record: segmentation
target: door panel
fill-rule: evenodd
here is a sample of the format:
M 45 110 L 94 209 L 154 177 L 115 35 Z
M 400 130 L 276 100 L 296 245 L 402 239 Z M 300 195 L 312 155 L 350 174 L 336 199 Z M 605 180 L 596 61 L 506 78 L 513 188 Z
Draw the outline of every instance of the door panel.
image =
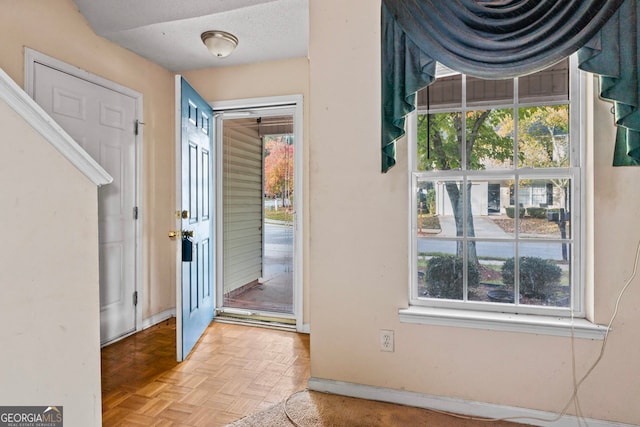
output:
M 181 279 L 178 311 L 180 332 L 177 336 L 177 345 L 178 361 L 183 360 L 189 353 L 213 318 L 213 256 L 212 247 L 213 223 L 211 202 L 213 186 L 211 169 L 213 165 L 211 156 L 213 143 L 211 127 L 212 117 L 212 109 L 182 77 L 180 80 L 178 97 L 181 101 L 180 115 L 181 129 L 180 143 L 181 151 L 181 211 L 188 213 L 182 216 L 181 225 L 183 240 L 186 232 L 192 233 L 192 261 L 179 261 L 179 267 L 182 271 Z
M 136 198 L 136 157 L 134 124 L 137 116 L 136 99 L 36 62 L 34 68 L 35 78 L 33 96 L 35 101 L 101 165 L 114 179 L 113 183 L 100 188 L 98 194 L 100 278 L 101 343 L 105 343 L 134 331 L 136 327 L 136 314 L 134 300 L 135 284 L 135 220 L 133 214 Z

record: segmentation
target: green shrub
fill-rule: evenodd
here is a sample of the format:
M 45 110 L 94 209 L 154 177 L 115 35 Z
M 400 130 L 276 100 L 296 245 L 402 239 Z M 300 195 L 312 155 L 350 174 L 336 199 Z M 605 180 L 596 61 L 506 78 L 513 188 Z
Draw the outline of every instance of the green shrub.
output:
M 463 299 L 463 262 L 462 258 L 451 255 L 445 255 L 443 256 L 434 256 L 428 262 L 426 273 L 426 282 L 429 295 L 434 298 L 455 299 Z M 480 280 L 480 273 L 475 263 L 469 261 L 468 266 L 468 286 L 470 294 L 472 288 L 478 287 Z
M 547 219 L 546 214 L 547 210 L 546 208 L 536 207 L 530 207 L 525 210 L 530 217 L 540 219 Z
M 511 207 L 505 207 L 506 213 L 509 218 L 514 218 L 515 209 L 512 205 Z M 525 213 L 525 208 L 519 208 L 519 217 L 522 218 L 524 217 Z
M 548 260 L 537 257 L 520 257 L 520 258 L 519 274 L 520 280 L 520 293 L 527 296 L 542 298 L 547 297 L 547 288 L 551 285 L 556 283 L 561 279 L 562 271 L 559 266 Z M 503 282 L 508 285 L 514 285 L 514 270 L 514 257 L 506 260 L 502 267 L 502 274 Z

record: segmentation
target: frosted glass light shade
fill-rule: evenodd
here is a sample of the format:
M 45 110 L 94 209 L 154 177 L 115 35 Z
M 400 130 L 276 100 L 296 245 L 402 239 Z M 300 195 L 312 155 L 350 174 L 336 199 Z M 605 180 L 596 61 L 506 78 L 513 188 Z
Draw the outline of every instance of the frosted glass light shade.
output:
M 201 39 L 208 49 L 214 56 L 222 58 L 231 54 L 238 44 L 238 39 L 233 35 L 227 32 L 221 31 L 208 31 L 201 34 Z

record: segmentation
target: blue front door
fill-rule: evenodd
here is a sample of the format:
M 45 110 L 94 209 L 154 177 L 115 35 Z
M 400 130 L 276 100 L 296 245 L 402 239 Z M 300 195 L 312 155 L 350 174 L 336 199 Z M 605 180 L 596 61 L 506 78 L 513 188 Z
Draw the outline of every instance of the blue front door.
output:
M 213 164 L 213 130 L 212 109 L 196 91 L 180 76 L 181 119 L 181 189 L 182 199 L 180 245 L 182 275 L 180 305 L 181 331 L 178 335 L 178 361 L 186 358 L 213 318 L 214 312 L 214 272 L 213 253 L 215 245 L 213 238 L 214 205 Z

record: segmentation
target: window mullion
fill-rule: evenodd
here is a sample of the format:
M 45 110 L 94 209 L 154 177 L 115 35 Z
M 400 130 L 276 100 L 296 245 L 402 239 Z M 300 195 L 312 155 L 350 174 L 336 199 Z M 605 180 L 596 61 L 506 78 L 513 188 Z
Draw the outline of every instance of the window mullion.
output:
M 466 148 L 467 140 L 466 122 L 467 112 L 467 78 L 465 74 L 462 77 L 462 85 L 461 90 L 462 94 L 461 127 L 461 138 L 462 138 L 460 150 L 461 164 L 461 169 L 463 172 L 463 178 L 460 183 L 461 187 L 461 192 L 463 199 L 463 235 L 461 240 L 462 248 L 463 280 L 463 301 L 468 301 L 468 279 L 469 275 L 468 266 L 468 261 L 469 257 L 468 250 L 468 216 L 470 213 L 470 208 L 467 203 L 468 198 L 467 189 L 468 176 L 467 175 L 468 170 L 467 163 L 467 152 Z
M 516 172 L 514 181 L 514 236 L 515 240 L 514 245 L 514 280 L 513 297 L 514 305 L 517 306 L 520 304 L 519 294 L 520 296 L 520 261 L 519 251 L 520 209 L 520 197 L 519 193 L 520 183 L 520 177 L 517 171 L 520 169 L 519 158 L 519 79 L 515 77 L 513 88 L 514 92 L 513 94 L 514 104 L 513 108 L 514 132 L 513 138 L 514 148 L 514 164 Z

